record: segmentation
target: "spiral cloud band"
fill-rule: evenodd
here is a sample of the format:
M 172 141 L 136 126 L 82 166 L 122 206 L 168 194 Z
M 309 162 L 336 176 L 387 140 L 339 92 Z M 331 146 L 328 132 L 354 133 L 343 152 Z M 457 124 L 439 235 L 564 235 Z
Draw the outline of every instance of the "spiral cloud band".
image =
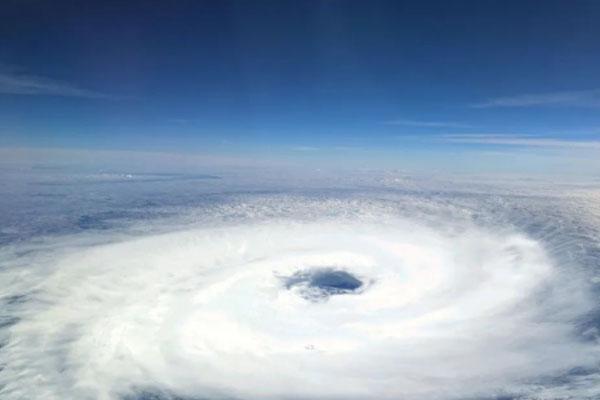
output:
M 532 236 L 517 224 L 497 225 L 492 212 L 473 218 L 473 208 L 413 197 L 396 209 L 391 201 L 331 200 L 284 197 L 234 202 L 216 209 L 199 211 L 213 216 L 201 223 L 180 223 L 145 234 L 105 231 L 80 238 L 66 236 L 4 250 L 2 275 L 5 306 L 0 379 L 2 399 L 231 399 L 412 399 L 583 398 L 600 394 L 597 368 L 600 355 L 594 326 L 584 327 L 596 310 L 592 281 L 583 269 L 567 269 L 552 251 L 554 241 Z

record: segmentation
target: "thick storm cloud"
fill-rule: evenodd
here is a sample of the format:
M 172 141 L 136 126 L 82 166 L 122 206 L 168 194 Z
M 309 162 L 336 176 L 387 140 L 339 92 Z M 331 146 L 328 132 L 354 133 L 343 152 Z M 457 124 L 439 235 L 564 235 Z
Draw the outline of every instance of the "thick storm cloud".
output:
M 551 195 L 515 197 L 511 194 L 487 195 L 386 190 L 376 195 L 353 192 L 298 194 L 241 194 L 134 220 L 125 228 L 101 221 L 85 232 L 47 234 L 34 240 L 13 242 L 2 248 L 0 278 L 3 304 L 0 392 L 3 399 L 225 399 L 409 399 L 582 398 L 600 396 L 598 328 L 597 274 L 592 267 L 600 260 L 593 228 L 597 216 L 588 201 Z

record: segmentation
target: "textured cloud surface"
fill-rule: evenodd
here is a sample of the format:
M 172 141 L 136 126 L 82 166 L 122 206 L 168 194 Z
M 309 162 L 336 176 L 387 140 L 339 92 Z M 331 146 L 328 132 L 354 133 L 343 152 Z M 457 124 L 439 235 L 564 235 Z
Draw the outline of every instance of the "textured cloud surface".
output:
M 597 291 L 597 273 L 592 269 L 599 255 L 595 239 L 597 213 L 588 197 L 485 195 L 388 190 L 293 194 L 241 194 L 220 197 L 210 203 L 181 208 L 177 213 L 131 222 L 132 229 L 114 229 L 107 225 L 75 234 L 62 234 L 8 244 L 2 248 L 0 278 L 3 302 L 0 392 L 5 399 L 155 399 L 159 398 L 326 399 L 592 398 L 600 395 Z

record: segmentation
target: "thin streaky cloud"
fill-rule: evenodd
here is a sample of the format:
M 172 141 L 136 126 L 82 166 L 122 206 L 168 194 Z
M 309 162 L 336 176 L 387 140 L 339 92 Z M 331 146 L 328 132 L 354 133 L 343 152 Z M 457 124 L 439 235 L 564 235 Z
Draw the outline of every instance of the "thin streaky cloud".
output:
M 318 147 L 310 146 L 295 146 L 291 147 L 291 150 L 296 151 L 303 152 L 307 152 L 318 151 L 319 149 Z
M 456 139 L 460 140 L 465 139 L 485 139 L 485 140 L 498 138 L 501 139 L 508 139 L 512 138 L 516 139 L 525 138 L 540 138 L 540 135 L 519 134 L 503 133 L 465 133 L 463 134 L 446 134 L 438 136 L 447 139 Z
M 64 97 L 95 98 L 112 98 L 113 96 L 98 92 L 77 87 L 68 83 L 53 80 L 46 78 L 36 76 L 28 75 L 4 73 L 0 73 L 0 93 L 5 94 L 39 96 L 59 96 Z
M 492 98 L 480 103 L 474 104 L 470 107 L 477 108 L 514 107 L 552 106 L 598 107 L 600 107 L 600 89 L 592 89 L 590 90 L 568 91 L 534 94 L 524 94 L 512 96 Z
M 594 140 L 575 140 L 559 139 L 528 135 L 512 135 L 490 134 L 456 134 L 454 135 L 446 135 L 440 136 L 441 140 L 447 143 L 474 144 L 491 145 L 517 146 L 532 147 L 565 148 L 592 149 L 600 149 L 600 141 Z
M 387 125 L 396 125 L 416 127 L 433 128 L 466 128 L 471 126 L 466 124 L 456 122 L 432 121 L 425 121 L 405 119 L 395 119 L 393 120 L 384 121 L 383 123 Z

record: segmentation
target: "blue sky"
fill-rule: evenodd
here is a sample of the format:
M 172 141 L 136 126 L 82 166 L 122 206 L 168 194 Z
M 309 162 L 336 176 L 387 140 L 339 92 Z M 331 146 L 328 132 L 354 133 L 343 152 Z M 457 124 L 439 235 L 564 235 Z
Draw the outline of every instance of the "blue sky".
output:
M 355 1 L 159 2 L 8 1 L 0 3 L 0 146 L 154 152 L 159 151 L 296 160 L 361 166 L 405 167 L 434 165 L 438 169 L 459 162 L 493 170 L 513 157 L 518 169 L 548 171 L 577 163 L 576 171 L 600 172 L 600 3 L 593 1 L 462 1 L 448 2 Z

